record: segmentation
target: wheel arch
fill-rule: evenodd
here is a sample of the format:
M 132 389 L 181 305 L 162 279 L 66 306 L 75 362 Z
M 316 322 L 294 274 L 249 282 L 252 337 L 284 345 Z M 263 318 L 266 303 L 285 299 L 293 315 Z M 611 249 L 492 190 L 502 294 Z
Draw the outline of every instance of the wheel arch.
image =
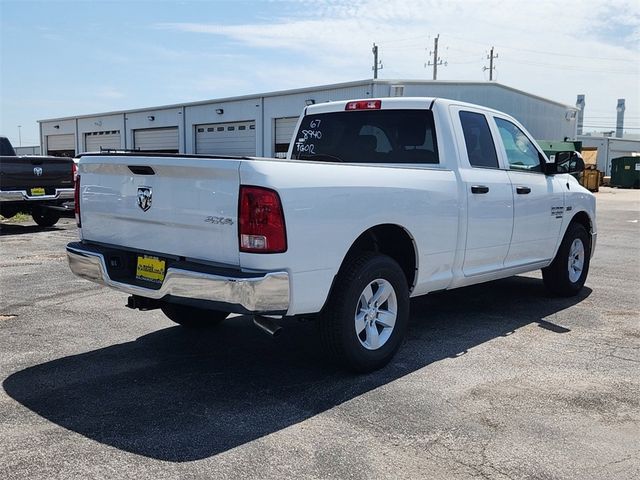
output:
M 577 223 L 584 226 L 588 233 L 593 233 L 593 223 L 589 215 L 586 211 L 582 210 L 575 213 L 571 219 L 567 227 L 573 223 Z
M 396 224 L 380 224 L 368 228 L 359 235 L 352 244 L 344 256 L 340 265 L 340 271 L 348 259 L 356 253 L 366 251 L 373 251 L 387 255 L 395 260 L 400 266 L 404 273 L 410 292 L 414 287 L 417 281 L 418 265 L 418 252 L 417 245 L 414 238 L 406 228 Z

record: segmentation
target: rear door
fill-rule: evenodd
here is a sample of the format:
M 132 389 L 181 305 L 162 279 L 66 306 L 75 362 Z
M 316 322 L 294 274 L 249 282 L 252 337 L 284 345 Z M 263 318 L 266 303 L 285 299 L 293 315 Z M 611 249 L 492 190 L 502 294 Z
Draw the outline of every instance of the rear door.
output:
M 234 160 L 181 157 L 165 157 L 118 155 L 88 155 L 81 158 L 79 169 L 81 190 L 81 210 L 82 236 L 84 240 L 151 253 L 203 260 L 230 265 L 238 265 L 239 259 L 237 224 L 240 160 Z
M 513 225 L 513 197 L 508 173 L 502 166 L 498 157 L 493 136 L 486 116 L 482 111 L 471 108 L 451 107 L 460 151 L 464 152 L 460 164 L 460 172 L 467 199 L 467 231 L 463 272 L 465 276 L 472 276 L 502 269 L 509 248 Z
M 512 240 L 505 263 L 507 267 L 530 264 L 548 260 L 553 256 L 564 213 L 564 193 L 558 180 L 553 176 L 546 176 L 542 170 L 542 155 L 523 129 L 508 119 L 495 116 L 494 119 L 499 135 L 501 154 L 509 166 L 509 175 L 514 201 L 514 223 Z

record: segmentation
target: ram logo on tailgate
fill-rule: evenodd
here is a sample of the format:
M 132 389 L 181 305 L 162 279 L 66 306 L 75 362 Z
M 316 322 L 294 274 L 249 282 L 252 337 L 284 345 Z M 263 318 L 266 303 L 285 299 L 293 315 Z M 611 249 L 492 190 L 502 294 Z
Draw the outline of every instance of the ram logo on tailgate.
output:
M 138 187 L 137 200 L 138 206 L 145 212 L 151 208 L 152 204 L 152 191 L 151 187 Z

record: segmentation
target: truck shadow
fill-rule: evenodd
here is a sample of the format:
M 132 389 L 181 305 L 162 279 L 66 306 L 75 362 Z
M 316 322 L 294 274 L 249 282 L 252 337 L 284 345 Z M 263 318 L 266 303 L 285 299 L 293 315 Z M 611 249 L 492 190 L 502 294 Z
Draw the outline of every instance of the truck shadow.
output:
M 174 462 L 185 462 L 209 457 L 293 425 L 371 390 L 445 358 L 455 358 L 476 346 L 495 338 L 508 335 L 526 325 L 536 323 L 550 331 L 549 335 L 564 334 L 569 329 L 546 322 L 544 318 L 578 303 L 592 292 L 585 287 L 580 296 L 568 299 L 549 297 L 538 279 L 516 277 L 491 283 L 432 295 L 413 301 L 411 324 L 406 342 L 390 365 L 375 373 L 359 376 L 346 373 L 325 361 L 312 323 L 293 321 L 275 341 L 255 328 L 247 316 L 231 319 L 218 328 L 207 332 L 191 332 L 179 327 L 166 328 L 143 336 L 133 341 L 55 360 L 28 368 L 11 375 L 3 383 L 4 390 L 15 400 L 50 421 L 101 443 L 143 456 Z
M 0 236 L 11 235 L 19 235 L 35 233 L 40 232 L 45 232 L 62 230 L 64 229 L 55 226 L 51 227 L 43 227 L 36 225 L 31 224 L 27 225 L 16 224 L 6 223 L 0 223 Z

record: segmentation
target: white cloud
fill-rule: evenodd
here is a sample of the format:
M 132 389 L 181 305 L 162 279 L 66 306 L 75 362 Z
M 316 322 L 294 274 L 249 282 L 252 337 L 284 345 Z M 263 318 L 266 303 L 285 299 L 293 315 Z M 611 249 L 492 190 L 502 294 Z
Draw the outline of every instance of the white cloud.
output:
M 578 93 L 587 93 L 587 112 L 615 112 L 616 98 L 627 97 L 627 115 L 640 117 L 640 56 L 638 47 L 640 35 L 640 5 L 637 1 L 613 0 L 569 1 L 551 0 L 538 2 L 493 0 L 473 1 L 405 0 L 304 0 L 297 2 L 275 2 L 286 14 L 267 21 L 242 24 L 172 23 L 156 24 L 157 28 L 187 33 L 212 35 L 229 44 L 241 45 L 254 51 L 257 59 L 266 51 L 273 59 L 274 69 L 283 73 L 280 89 L 369 77 L 372 63 L 371 44 L 377 42 L 383 66 L 380 78 L 430 78 L 432 70 L 424 68 L 435 35 L 440 34 L 440 57 L 450 63 L 439 69 L 439 79 L 464 80 L 483 80 L 487 77 L 482 68 L 487 65 L 486 55 L 492 45 L 500 55 L 495 66 L 499 82 L 559 101 L 573 103 Z M 254 76 L 262 74 L 256 69 Z
M 126 96 L 123 92 L 115 88 L 107 86 L 108 87 L 103 87 L 99 89 L 95 92 L 95 95 L 100 98 L 107 99 L 120 99 Z

